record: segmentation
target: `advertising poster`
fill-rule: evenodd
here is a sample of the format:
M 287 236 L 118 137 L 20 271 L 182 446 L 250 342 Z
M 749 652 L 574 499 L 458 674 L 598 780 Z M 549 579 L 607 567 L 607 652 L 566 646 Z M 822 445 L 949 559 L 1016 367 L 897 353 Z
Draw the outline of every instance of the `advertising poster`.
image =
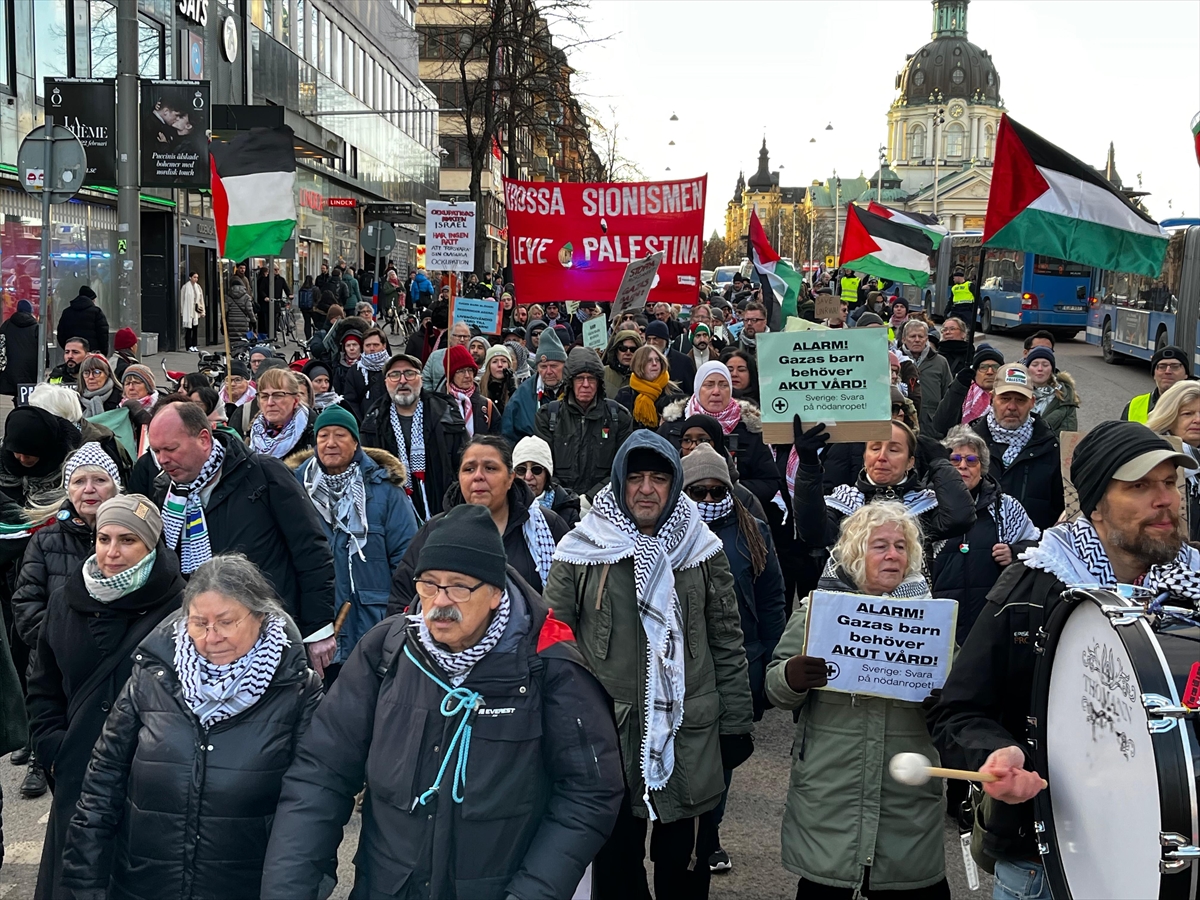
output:
M 612 184 L 606 183 L 542 183 L 505 180 L 506 210 L 510 242 L 510 259 L 519 302 L 534 302 L 551 298 L 610 303 L 617 294 L 628 265 L 660 252 L 664 256 L 647 301 L 694 305 L 698 300 L 707 176 L 687 180 Z
M 760 334 L 758 338 L 758 359 L 763 419 L 763 440 L 769 443 L 791 443 L 794 416 L 799 415 L 805 428 L 825 422 L 833 442 L 851 442 L 889 439 L 891 406 L 887 332 L 885 328 L 857 328 Z
M 952 659 L 958 602 L 946 599 L 906 599 L 814 591 L 807 613 L 805 655 L 826 659 L 828 686 L 819 689 L 886 697 L 919 703 L 945 682 Z
M 210 87 L 207 81 L 143 81 L 141 85 L 140 144 L 141 185 L 145 187 L 174 187 L 207 188 L 211 185 L 208 149 L 208 132 L 210 128 Z
M 475 266 L 476 204 L 472 202 L 455 203 L 436 201 L 430 201 L 426 208 L 426 252 L 425 265 L 427 269 L 460 272 L 472 272 Z
M 90 186 L 117 187 L 116 168 L 115 79 L 56 79 L 46 78 L 45 83 L 46 113 L 53 117 L 55 123 L 65 126 L 77 137 L 85 149 L 87 161 L 87 173 L 83 184 Z

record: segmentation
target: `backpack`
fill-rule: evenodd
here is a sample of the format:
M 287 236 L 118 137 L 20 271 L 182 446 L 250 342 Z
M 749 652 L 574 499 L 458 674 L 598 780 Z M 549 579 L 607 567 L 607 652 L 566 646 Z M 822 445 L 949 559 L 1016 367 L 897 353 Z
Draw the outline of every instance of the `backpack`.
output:
M 313 308 L 315 290 L 311 288 L 302 289 L 297 292 L 297 299 L 299 308 L 303 310 L 309 310 Z

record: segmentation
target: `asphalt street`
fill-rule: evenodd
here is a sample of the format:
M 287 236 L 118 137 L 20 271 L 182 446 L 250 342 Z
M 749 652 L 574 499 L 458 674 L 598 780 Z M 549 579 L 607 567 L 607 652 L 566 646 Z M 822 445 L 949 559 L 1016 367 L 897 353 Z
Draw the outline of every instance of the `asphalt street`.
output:
M 796 878 L 780 864 L 780 829 L 788 781 L 793 727 L 790 715 L 771 709 L 756 729 L 756 754 L 735 773 L 721 836 L 733 862 L 732 872 L 713 878 L 712 897 L 734 900 L 769 900 L 795 897 Z M 1104 420 L 1117 417 L 1130 396 L 1151 389 L 1148 363 L 1137 362 L 1114 366 L 1104 364 L 1096 347 L 1084 343 L 1081 337 L 1057 348 L 1058 366 L 1073 375 L 1081 393 L 1080 428 L 1085 430 Z M 35 800 L 23 800 L 16 792 L 25 770 L 11 766 L 6 759 L 0 761 L 0 782 L 4 795 L 5 864 L 0 871 L 0 898 L 26 898 L 32 896 L 49 805 L 49 795 Z M 947 818 L 946 845 L 947 869 L 955 899 L 990 897 L 990 883 L 985 872 L 980 890 L 972 893 L 967 887 L 957 835 Z M 352 860 L 358 836 L 357 814 L 348 824 L 341 850 L 340 884 L 333 897 L 346 898 L 352 883 Z M 991 336 L 979 336 L 1003 351 L 1007 361 L 1021 358 L 1021 340 Z M 167 368 L 190 370 L 191 354 L 166 354 Z M 162 371 L 157 357 L 147 361 L 156 372 Z

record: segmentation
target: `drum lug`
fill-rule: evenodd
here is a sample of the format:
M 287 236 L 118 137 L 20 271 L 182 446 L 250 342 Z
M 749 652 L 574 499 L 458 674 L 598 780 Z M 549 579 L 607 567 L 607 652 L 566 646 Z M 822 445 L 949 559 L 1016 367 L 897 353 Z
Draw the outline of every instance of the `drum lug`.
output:
M 1159 694 L 1147 693 L 1142 695 L 1142 702 L 1147 711 L 1149 719 L 1148 724 L 1148 729 L 1151 734 L 1157 734 L 1166 733 L 1174 729 L 1179 719 L 1186 718 L 1196 715 L 1198 711 L 1186 707 L 1172 705 L 1171 699 Z
M 1034 826 L 1034 830 L 1036 834 L 1044 834 L 1046 831 L 1046 827 L 1044 821 L 1040 820 L 1035 820 L 1033 824 Z
M 1048 635 L 1044 628 L 1039 627 L 1035 636 L 1034 645 L 1034 653 L 1040 655 L 1044 654 L 1045 648 L 1045 642 Z
M 1145 610 L 1125 606 L 1107 605 L 1099 607 L 1103 614 L 1108 617 L 1112 626 L 1130 625 L 1140 621 L 1145 615 Z
M 1195 860 L 1200 860 L 1200 848 L 1190 844 L 1185 836 L 1179 833 L 1163 832 L 1160 835 L 1160 843 L 1165 848 L 1164 857 L 1160 862 L 1160 872 L 1164 874 L 1175 873 L 1186 868 Z

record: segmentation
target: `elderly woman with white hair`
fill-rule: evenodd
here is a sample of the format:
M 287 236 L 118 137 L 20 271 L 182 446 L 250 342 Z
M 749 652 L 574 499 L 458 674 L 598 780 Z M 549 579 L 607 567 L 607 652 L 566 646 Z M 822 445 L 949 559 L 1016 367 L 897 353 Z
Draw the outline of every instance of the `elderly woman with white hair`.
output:
M 1182 442 L 1183 451 L 1200 463 L 1200 381 L 1186 380 L 1175 384 L 1162 394 L 1147 418 L 1147 427 L 1158 433 L 1179 438 Z M 1187 518 L 1191 542 L 1200 541 L 1200 469 L 1186 470 L 1187 477 L 1184 484 Z
M 321 681 L 309 666 L 300 633 L 260 571 L 242 554 L 225 554 L 205 562 L 190 577 L 179 612 L 163 621 L 136 649 L 132 674 L 117 698 L 95 748 L 67 836 L 61 883 L 77 897 L 138 898 L 258 898 L 267 841 L 284 776 L 322 694 Z
M 914 786 L 900 784 L 887 776 L 887 761 L 898 752 L 915 752 L 937 760 L 920 703 L 842 692 L 813 690 L 827 685 L 827 660 L 804 654 L 810 594 L 791 617 L 768 666 L 765 692 L 776 708 L 797 710 L 792 767 L 782 829 L 783 864 L 800 878 L 796 898 L 849 898 L 861 894 L 950 900 L 945 873 L 940 781 Z M 879 501 L 863 506 L 845 519 L 817 590 L 909 599 L 930 598 L 929 587 L 922 575 L 922 536 L 917 519 L 898 501 Z

